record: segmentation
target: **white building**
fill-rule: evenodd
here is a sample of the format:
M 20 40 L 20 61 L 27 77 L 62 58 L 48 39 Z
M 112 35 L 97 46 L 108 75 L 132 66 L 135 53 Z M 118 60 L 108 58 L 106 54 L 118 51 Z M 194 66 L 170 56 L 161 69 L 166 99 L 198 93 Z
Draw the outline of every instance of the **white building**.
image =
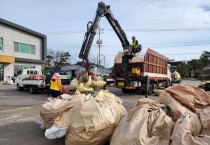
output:
M 47 49 L 47 40 L 46 36 L 42 34 L 21 26 L 0 18 L 0 81 L 6 81 L 9 76 L 13 76 L 20 70 L 24 68 L 31 68 L 42 69 L 42 64 L 46 63 Z

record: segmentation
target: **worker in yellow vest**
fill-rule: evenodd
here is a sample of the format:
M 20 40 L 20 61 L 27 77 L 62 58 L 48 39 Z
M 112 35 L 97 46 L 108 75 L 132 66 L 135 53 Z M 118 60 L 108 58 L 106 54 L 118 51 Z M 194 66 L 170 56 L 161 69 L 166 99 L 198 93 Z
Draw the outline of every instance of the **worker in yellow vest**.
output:
M 132 38 L 132 48 L 131 48 L 128 50 L 128 54 L 131 55 L 133 53 L 135 53 L 139 50 L 141 50 L 141 48 L 138 44 L 138 42 L 135 37 L 134 35 Z
M 132 38 L 132 46 L 137 47 L 138 47 L 138 39 L 137 41 L 134 35 Z
M 50 88 L 51 96 L 54 97 L 59 97 L 57 96 L 61 95 L 62 91 L 62 86 L 61 82 L 60 75 L 59 73 L 55 73 L 52 77 L 50 81 Z

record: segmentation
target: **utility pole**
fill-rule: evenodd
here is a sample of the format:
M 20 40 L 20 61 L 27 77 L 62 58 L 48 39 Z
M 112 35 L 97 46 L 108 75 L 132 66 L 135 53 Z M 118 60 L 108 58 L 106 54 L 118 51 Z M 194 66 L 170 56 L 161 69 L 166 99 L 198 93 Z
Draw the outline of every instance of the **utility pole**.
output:
M 99 28 L 99 43 L 98 41 L 99 47 L 99 74 L 100 72 L 100 45 L 102 42 L 100 38 L 100 26 Z
M 104 56 L 104 70 L 105 68 L 105 54 Z
M 99 62 L 98 59 L 98 55 L 97 57 L 97 73 L 98 71 Z
M 99 25 L 99 38 L 96 42 L 99 46 L 99 61 L 98 68 L 98 72 L 100 72 L 100 57 L 101 53 L 100 55 L 100 49 L 102 42 L 101 37 L 100 39 L 101 30 L 102 30 Z

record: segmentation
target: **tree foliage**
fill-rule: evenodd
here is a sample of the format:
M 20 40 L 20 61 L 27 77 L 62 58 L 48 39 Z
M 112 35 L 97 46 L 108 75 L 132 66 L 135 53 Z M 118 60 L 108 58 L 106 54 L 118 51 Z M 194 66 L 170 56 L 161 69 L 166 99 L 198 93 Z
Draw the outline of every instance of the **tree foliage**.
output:
M 51 69 L 58 70 L 63 66 L 70 64 L 70 58 L 71 56 L 69 52 L 65 52 L 57 50 L 57 51 L 50 49 L 48 49 L 47 60 L 47 68 Z
M 200 76 L 198 75 L 201 74 L 201 71 L 203 67 L 202 61 L 199 59 L 193 59 L 188 62 L 189 67 L 189 71 L 192 72 L 194 72 L 194 76 L 196 77 Z
M 205 68 L 210 65 L 210 52 L 206 51 L 203 51 L 203 52 L 200 57 L 199 59 L 193 59 L 189 61 L 188 60 L 188 64 L 181 64 L 177 67 L 177 71 L 181 74 L 181 76 L 185 77 L 189 75 L 192 71 L 193 72 L 195 77 L 197 77 L 202 76 L 205 80 L 206 75 L 205 72 Z
M 205 71 L 204 69 L 209 65 L 210 65 L 210 52 L 206 51 L 202 51 L 204 52 L 202 53 L 199 60 L 202 62 L 202 75 L 205 79 L 206 76 Z
M 177 68 L 177 70 L 180 74 L 182 77 L 186 77 L 189 76 L 189 72 L 190 66 L 188 64 L 182 63 L 183 64 L 179 64 Z
M 202 62 L 204 67 L 207 67 L 205 66 L 209 65 L 210 61 L 210 52 L 207 51 L 203 51 L 203 52 L 200 57 L 200 59 Z
M 201 55 L 199 59 L 193 59 L 189 61 L 188 60 L 188 64 L 180 64 L 177 68 L 178 72 L 183 76 L 188 76 L 186 75 L 190 73 L 193 72 L 195 77 L 197 77 L 202 76 L 205 80 L 206 75 L 205 73 L 205 69 L 209 64 L 210 66 L 210 52 L 206 51 L 204 51 Z

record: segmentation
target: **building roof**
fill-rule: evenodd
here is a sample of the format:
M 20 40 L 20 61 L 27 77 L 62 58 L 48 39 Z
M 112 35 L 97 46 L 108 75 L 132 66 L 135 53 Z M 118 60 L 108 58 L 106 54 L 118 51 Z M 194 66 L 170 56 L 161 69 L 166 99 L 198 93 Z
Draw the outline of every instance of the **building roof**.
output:
M 5 24 L 6 25 L 20 30 L 31 34 L 36 36 L 43 37 L 43 38 L 47 36 L 45 35 L 35 31 L 22 26 L 14 23 L 1 18 L 0 19 L 0 23 Z
M 27 33 L 41 38 L 42 40 L 42 49 L 43 47 L 42 51 L 41 60 L 26 59 L 22 58 L 17 58 L 16 56 L 15 61 L 20 62 L 25 62 L 40 63 L 46 63 L 47 47 L 47 39 L 46 35 L 40 33 L 27 28 L 22 26 L 6 20 L 1 18 L 0 19 L 0 24 L 2 24 L 16 29 Z
M 62 70 L 80 70 L 78 69 L 82 66 L 78 65 L 67 65 L 69 66 L 65 66 L 60 69 Z
M 100 68 L 100 73 L 105 73 L 103 74 L 110 73 L 112 72 L 112 69 L 108 68 Z
M 187 64 L 189 62 L 185 60 L 182 61 L 169 61 L 169 64 L 173 65 L 171 66 L 176 66 L 180 64 Z

